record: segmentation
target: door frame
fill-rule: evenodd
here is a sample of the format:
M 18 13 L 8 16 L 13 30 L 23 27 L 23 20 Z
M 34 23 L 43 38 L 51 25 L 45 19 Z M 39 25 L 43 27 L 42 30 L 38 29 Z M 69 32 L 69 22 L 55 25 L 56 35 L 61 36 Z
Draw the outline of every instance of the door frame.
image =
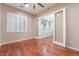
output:
M 66 36 L 66 8 L 61 8 L 63 9 L 60 9 L 54 12 L 54 23 L 53 30 L 54 28 L 53 33 L 53 43 L 63 47 L 67 47 L 66 42 L 67 41 Z M 63 11 L 63 43 L 62 43 L 55 41 L 55 36 L 56 38 L 55 34 L 55 30 L 56 32 L 55 27 L 55 14 L 59 12 L 60 12 Z

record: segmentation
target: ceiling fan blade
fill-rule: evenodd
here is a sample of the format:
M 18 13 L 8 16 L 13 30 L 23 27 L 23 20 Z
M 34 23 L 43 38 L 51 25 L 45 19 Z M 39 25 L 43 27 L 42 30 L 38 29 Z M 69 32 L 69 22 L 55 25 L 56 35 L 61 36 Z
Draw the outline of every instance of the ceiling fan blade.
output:
M 27 4 L 29 3 L 23 3 L 19 6 L 22 7 L 23 7 Z
M 30 4 L 28 3 L 23 3 L 23 5 Z
M 33 9 L 35 9 L 35 4 L 33 4 Z
M 25 4 L 29 4 L 27 3 L 22 3 Z
M 40 5 L 42 7 L 44 7 L 44 5 L 40 3 L 37 4 Z

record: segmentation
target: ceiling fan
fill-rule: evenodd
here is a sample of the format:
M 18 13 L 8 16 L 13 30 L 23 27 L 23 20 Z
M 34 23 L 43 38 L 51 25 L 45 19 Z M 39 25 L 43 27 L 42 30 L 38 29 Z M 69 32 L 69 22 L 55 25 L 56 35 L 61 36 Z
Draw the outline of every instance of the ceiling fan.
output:
M 33 7 L 34 10 L 36 7 L 36 5 L 42 6 L 40 7 L 46 7 L 44 5 L 40 3 L 36 3 L 36 4 L 34 2 Z M 30 4 L 28 3 L 23 3 L 22 7 L 27 6 Z

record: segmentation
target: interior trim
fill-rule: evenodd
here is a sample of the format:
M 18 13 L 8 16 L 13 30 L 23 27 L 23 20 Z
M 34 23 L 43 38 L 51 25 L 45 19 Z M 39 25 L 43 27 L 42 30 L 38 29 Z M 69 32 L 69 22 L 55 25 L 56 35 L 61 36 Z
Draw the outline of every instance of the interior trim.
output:
M 66 44 L 66 8 L 63 8 L 58 10 L 54 12 L 53 11 L 54 17 L 54 24 L 53 37 L 53 41 L 54 43 L 59 45 L 63 47 L 67 47 Z M 62 11 L 63 11 L 63 43 L 59 43 L 55 41 L 55 36 L 56 38 L 55 33 L 56 32 L 55 25 L 55 14 L 61 11 Z
M 72 47 L 67 47 L 67 48 L 77 51 L 79 51 L 79 49 Z
M 28 38 L 30 39 L 25 38 L 23 39 L 15 40 L 15 41 L 3 42 L 0 44 L 0 46 L 11 43 L 20 42 L 25 40 L 29 40 L 34 38 Z

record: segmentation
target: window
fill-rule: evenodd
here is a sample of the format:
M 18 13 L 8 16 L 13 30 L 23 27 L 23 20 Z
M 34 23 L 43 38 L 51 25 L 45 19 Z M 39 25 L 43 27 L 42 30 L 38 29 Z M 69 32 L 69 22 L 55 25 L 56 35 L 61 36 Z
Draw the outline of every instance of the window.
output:
M 14 14 L 8 13 L 7 16 L 7 32 L 26 32 L 27 22 L 27 18 L 24 16 Z

